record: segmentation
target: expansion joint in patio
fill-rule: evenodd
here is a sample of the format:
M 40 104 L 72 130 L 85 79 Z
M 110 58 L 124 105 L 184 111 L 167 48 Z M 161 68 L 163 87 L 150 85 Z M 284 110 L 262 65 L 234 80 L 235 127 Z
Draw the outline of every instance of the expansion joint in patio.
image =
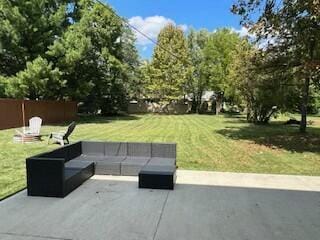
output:
M 157 223 L 155 231 L 153 236 L 153 240 L 155 240 L 158 230 L 163 214 L 165 207 L 167 203 L 168 197 L 169 197 L 170 191 L 167 191 L 166 199 L 165 200 L 162 207 L 158 222 Z
M 4 233 L 0 232 L 0 234 L 11 236 L 23 237 L 34 238 L 45 239 L 62 240 L 74 240 L 70 238 L 63 238 L 48 236 L 37 235 L 29 234 L 24 234 L 14 233 L 6 232 Z

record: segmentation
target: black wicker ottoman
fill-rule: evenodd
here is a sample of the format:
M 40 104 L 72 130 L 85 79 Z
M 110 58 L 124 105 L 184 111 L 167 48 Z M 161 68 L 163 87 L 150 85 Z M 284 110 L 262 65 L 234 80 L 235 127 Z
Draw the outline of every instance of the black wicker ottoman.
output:
M 145 165 L 139 173 L 139 188 L 161 189 L 173 190 L 176 178 L 176 166 L 159 166 Z

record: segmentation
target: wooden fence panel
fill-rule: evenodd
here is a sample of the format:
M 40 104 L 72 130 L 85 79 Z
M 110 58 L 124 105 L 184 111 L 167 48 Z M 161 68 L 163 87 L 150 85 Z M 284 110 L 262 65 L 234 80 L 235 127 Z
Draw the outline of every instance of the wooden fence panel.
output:
M 0 129 L 5 129 L 17 127 L 23 125 L 22 105 L 20 100 L 8 99 L 0 99 Z
M 23 120 L 26 127 L 30 118 L 37 116 L 43 119 L 43 124 L 52 124 L 63 123 L 63 122 L 76 120 L 77 114 L 77 102 L 53 101 L 42 101 L 22 100 L 4 99 L 0 99 L 0 129 L 5 129 L 10 128 L 19 127 L 23 126 Z
M 76 119 L 77 117 L 77 110 L 78 112 L 77 102 L 65 102 L 64 117 L 65 121 L 72 121 Z

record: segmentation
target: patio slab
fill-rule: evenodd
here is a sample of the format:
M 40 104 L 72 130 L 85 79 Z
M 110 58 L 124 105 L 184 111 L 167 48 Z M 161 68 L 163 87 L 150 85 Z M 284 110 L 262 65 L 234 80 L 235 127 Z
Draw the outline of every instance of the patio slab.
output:
M 276 239 L 282 240 L 301 239 L 318 240 L 320 233 L 320 177 L 288 176 L 252 174 L 221 173 L 194 171 L 178 171 L 177 185 L 174 191 L 138 189 L 137 177 L 109 176 L 95 176 L 86 182 L 64 199 L 33 197 L 28 197 L 25 190 L 1 202 L 0 203 L 0 239 L 10 240 L 15 239 L 37 240 L 46 239 L 90 239 L 163 240 L 216 239 L 263 240 Z

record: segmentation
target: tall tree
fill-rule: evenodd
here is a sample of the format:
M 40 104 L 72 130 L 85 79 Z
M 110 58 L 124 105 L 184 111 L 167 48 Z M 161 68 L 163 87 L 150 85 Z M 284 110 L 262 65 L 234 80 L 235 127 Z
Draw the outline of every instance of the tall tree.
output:
M 218 115 L 222 108 L 222 104 L 225 97 L 229 98 L 233 97 L 229 93 L 229 82 L 230 78 L 228 78 L 231 63 L 233 54 L 236 49 L 237 45 L 242 41 L 239 35 L 230 29 L 220 29 L 215 32 L 211 34 L 205 46 L 204 51 L 204 59 L 203 63 L 204 73 L 209 82 L 209 89 L 216 91 L 216 112 Z
M 280 69 L 284 72 L 288 72 L 292 74 L 292 79 L 285 79 L 291 82 L 293 80 L 301 90 L 301 102 L 300 106 L 301 118 L 300 132 L 305 132 L 307 123 L 307 108 L 309 100 L 310 90 L 310 85 L 319 85 L 320 57 L 320 0 L 295 0 L 291 1 L 287 0 L 238 0 L 238 3 L 233 6 L 232 11 L 242 17 L 241 23 L 250 29 L 257 36 L 257 40 L 261 45 L 268 61 L 266 67 L 272 69 Z M 282 86 L 291 85 L 284 81 L 280 83 Z M 258 18 L 254 17 L 258 15 Z
M 143 89 L 144 83 L 142 78 L 141 67 L 141 62 L 138 51 L 135 45 L 136 40 L 135 36 L 129 27 L 124 26 L 124 32 L 120 38 L 121 44 L 121 57 L 123 60 L 124 65 L 124 69 L 126 73 L 126 79 L 124 79 L 124 84 L 130 98 L 140 97 L 143 93 Z
M 158 44 L 155 48 L 152 59 L 150 69 L 151 67 L 151 81 L 149 85 L 149 89 L 151 93 L 155 98 L 159 98 L 161 100 L 172 100 L 183 96 L 186 91 L 186 87 L 187 69 L 190 64 L 189 59 L 186 39 L 185 39 L 183 30 L 171 24 L 170 24 L 162 29 L 158 37 Z
M 197 33 L 195 30 L 191 29 L 187 37 L 188 50 L 189 54 L 189 58 L 192 64 L 189 67 L 187 85 L 186 83 L 188 93 L 190 93 L 192 97 L 192 107 L 191 111 L 195 113 L 199 113 L 201 104 L 202 96 L 205 90 L 208 90 L 208 80 L 205 74 L 204 53 L 204 49 L 207 43 L 209 36 L 208 30 L 201 30 Z

